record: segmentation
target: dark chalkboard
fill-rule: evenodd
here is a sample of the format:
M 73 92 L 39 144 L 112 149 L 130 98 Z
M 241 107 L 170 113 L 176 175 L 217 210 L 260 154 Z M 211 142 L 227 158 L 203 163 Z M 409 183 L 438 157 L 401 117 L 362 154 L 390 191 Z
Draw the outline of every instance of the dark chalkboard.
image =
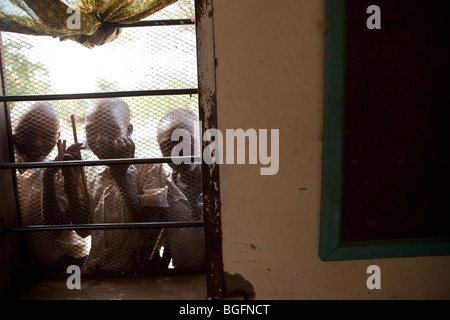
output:
M 421 256 L 450 255 L 450 124 L 450 29 L 447 16 L 450 12 L 445 1 L 401 0 L 325 0 L 326 5 L 324 98 L 323 155 L 319 255 L 324 261 Z
M 345 82 L 342 221 L 341 240 L 346 241 L 450 236 L 450 47 L 449 6 L 446 1 L 406 0 L 346 0 Z M 375 3 L 380 9 L 381 29 L 369 29 L 365 24 L 371 14 L 366 12 L 367 8 Z

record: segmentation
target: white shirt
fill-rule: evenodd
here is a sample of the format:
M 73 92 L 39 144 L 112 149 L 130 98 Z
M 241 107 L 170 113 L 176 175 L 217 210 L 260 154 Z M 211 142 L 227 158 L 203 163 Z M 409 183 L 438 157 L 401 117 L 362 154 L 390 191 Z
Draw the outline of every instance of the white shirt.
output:
M 143 245 L 145 241 L 138 229 L 118 229 L 116 230 L 91 230 L 92 247 L 85 266 L 89 270 L 121 271 L 127 267 L 131 256 L 139 246 Z M 92 223 L 121 223 L 134 222 L 126 207 L 119 189 L 113 179 L 107 166 L 92 166 L 86 168 L 86 172 Z M 138 195 L 141 206 L 150 207 L 168 207 L 167 195 L 168 191 L 166 172 L 161 164 L 144 164 L 142 165 L 131 165 L 128 170 L 129 178 Z
M 26 232 L 24 238 L 31 257 L 36 264 L 41 265 L 56 259 L 64 255 L 68 255 L 75 258 L 80 258 L 88 255 L 89 245 L 88 243 L 90 239 L 83 238 L 74 231 L 52 232 L 54 231 L 36 231 L 34 232 Z M 39 168 L 34 169 L 32 168 L 21 173 L 17 172 L 17 180 L 22 223 L 24 226 L 31 225 L 40 225 L 45 224 L 42 207 L 42 196 L 43 192 L 42 185 L 42 175 L 43 169 Z M 63 206 L 67 202 L 61 181 L 62 179 L 58 178 L 57 189 L 57 197 Z M 56 233 L 59 236 L 55 237 Z
M 173 264 L 176 269 L 182 269 L 197 270 L 203 267 L 205 258 L 204 235 L 204 228 L 198 227 L 190 228 L 169 228 L 165 231 L 173 261 Z M 167 221 L 203 221 L 203 198 L 202 194 L 197 196 L 195 203 L 191 203 L 186 196 L 188 193 L 193 191 L 189 185 L 183 183 L 179 176 L 169 178 L 169 209 L 166 218 Z

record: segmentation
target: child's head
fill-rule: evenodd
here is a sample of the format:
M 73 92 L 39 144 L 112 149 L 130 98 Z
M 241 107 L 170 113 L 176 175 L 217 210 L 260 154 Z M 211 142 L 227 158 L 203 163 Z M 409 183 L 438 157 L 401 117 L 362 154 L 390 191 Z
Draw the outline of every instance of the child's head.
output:
M 183 156 L 194 156 L 194 147 L 199 138 L 195 127 L 198 122 L 198 118 L 195 113 L 188 109 L 182 108 L 174 108 L 163 115 L 158 124 L 157 131 L 157 140 L 163 156 L 166 157 L 170 157 L 173 149 L 181 141 L 172 141 L 171 138 L 173 132 L 177 129 L 183 129 L 190 133 L 191 139 L 191 150 L 190 154 L 183 154 Z M 176 165 L 172 163 L 168 164 L 175 170 L 181 172 L 186 171 L 190 171 L 193 169 L 193 165 L 185 164 Z
M 48 156 L 55 146 L 59 138 L 59 120 L 57 111 L 50 102 L 37 102 L 33 104 L 17 104 L 11 113 L 11 118 L 13 137 L 13 143 L 19 160 L 25 162 L 38 162 L 43 160 Z
M 130 136 L 133 130 L 133 126 L 130 122 L 130 110 L 125 101 L 117 98 L 113 98 L 111 99 L 100 99 L 87 111 L 85 119 L 86 120 L 85 127 L 87 143 L 89 147 L 99 159 L 107 159 L 113 157 L 114 145 L 114 141 L 121 138 Z

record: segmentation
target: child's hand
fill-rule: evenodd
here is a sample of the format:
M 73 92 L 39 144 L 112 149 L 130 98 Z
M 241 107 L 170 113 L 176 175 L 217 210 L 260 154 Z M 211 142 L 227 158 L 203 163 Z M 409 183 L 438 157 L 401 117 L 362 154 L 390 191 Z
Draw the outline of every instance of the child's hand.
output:
M 115 159 L 130 158 L 134 158 L 135 152 L 135 145 L 131 137 L 123 137 L 125 138 L 120 138 L 114 141 L 114 147 L 113 158 Z M 113 164 L 109 166 L 110 170 L 113 177 L 117 179 L 121 179 L 125 176 L 129 166 L 128 164 Z
M 131 137 L 123 137 L 125 138 L 120 138 L 114 141 L 114 158 L 134 158 L 135 150 L 135 145 Z
M 70 167 L 65 166 L 61 168 L 63 173 L 66 185 L 76 184 L 80 180 L 81 176 L 81 167 L 76 166 Z M 62 151 L 62 161 L 68 161 L 81 160 L 80 151 L 82 148 L 83 143 L 75 143 L 65 150 L 65 145 L 63 146 Z
M 65 149 L 65 143 L 62 150 L 62 161 L 68 161 L 77 160 L 81 160 L 80 150 L 84 148 L 82 143 L 73 143 L 69 148 Z
M 58 153 L 55 159 L 55 161 L 62 161 L 63 156 L 66 150 L 66 140 L 61 141 L 61 139 L 58 139 L 57 144 Z
M 66 149 L 66 140 L 61 141 L 61 139 L 58 139 L 57 143 L 57 147 L 58 153 L 54 161 L 62 161 L 64 153 Z M 45 169 L 44 168 L 43 176 L 44 174 L 44 179 L 51 179 L 55 176 L 58 171 L 58 167 L 49 167 Z

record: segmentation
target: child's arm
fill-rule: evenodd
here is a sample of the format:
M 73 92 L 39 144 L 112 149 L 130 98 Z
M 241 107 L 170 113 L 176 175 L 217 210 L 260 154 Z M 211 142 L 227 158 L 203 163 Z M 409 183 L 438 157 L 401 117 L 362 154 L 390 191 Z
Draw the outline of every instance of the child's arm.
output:
M 127 172 L 128 172 L 129 164 L 114 164 L 109 166 L 111 174 L 119 189 L 131 218 L 136 222 L 141 222 L 145 221 L 139 199 L 136 189 Z M 124 138 L 120 138 L 114 141 L 114 158 L 118 159 L 123 158 L 134 158 L 135 146 L 133 140 L 129 137 Z
M 81 192 L 84 185 L 82 182 L 84 176 L 83 167 L 63 167 L 62 171 L 64 178 L 64 188 L 68 201 L 67 215 L 73 224 L 88 224 L 90 219 L 89 203 L 89 199 L 86 198 L 86 192 Z M 81 160 L 80 151 L 82 143 L 75 143 L 67 149 L 63 157 L 62 161 Z M 77 230 L 77 233 L 84 238 L 90 234 L 90 230 Z M 84 198 L 79 195 L 83 194 Z
M 57 198 L 56 189 L 56 175 L 59 169 L 55 167 L 50 167 L 43 170 L 43 209 L 44 223 L 52 225 L 53 224 L 65 224 L 69 223 L 69 219 L 64 213 Z M 57 145 L 58 150 L 58 154 L 55 160 L 58 161 L 62 160 L 63 154 L 65 150 L 65 145 L 66 141 L 61 142 L 61 140 L 58 140 Z
M 71 224 L 69 223 L 79 224 L 88 223 L 89 217 L 88 211 L 86 208 L 85 202 L 80 199 L 78 191 L 81 177 L 80 172 L 80 168 L 74 167 L 63 167 L 62 171 L 64 176 L 64 188 L 68 201 L 68 207 L 66 211 L 62 208 L 58 198 L 57 189 L 56 173 L 59 170 L 55 167 L 45 168 L 43 175 L 43 213 L 46 224 Z M 76 155 L 82 144 L 74 144 L 65 151 L 65 142 L 58 141 L 58 155 L 55 160 L 59 161 L 64 160 L 80 160 Z M 78 230 L 77 232 L 80 236 L 85 237 L 90 234 L 88 230 Z

